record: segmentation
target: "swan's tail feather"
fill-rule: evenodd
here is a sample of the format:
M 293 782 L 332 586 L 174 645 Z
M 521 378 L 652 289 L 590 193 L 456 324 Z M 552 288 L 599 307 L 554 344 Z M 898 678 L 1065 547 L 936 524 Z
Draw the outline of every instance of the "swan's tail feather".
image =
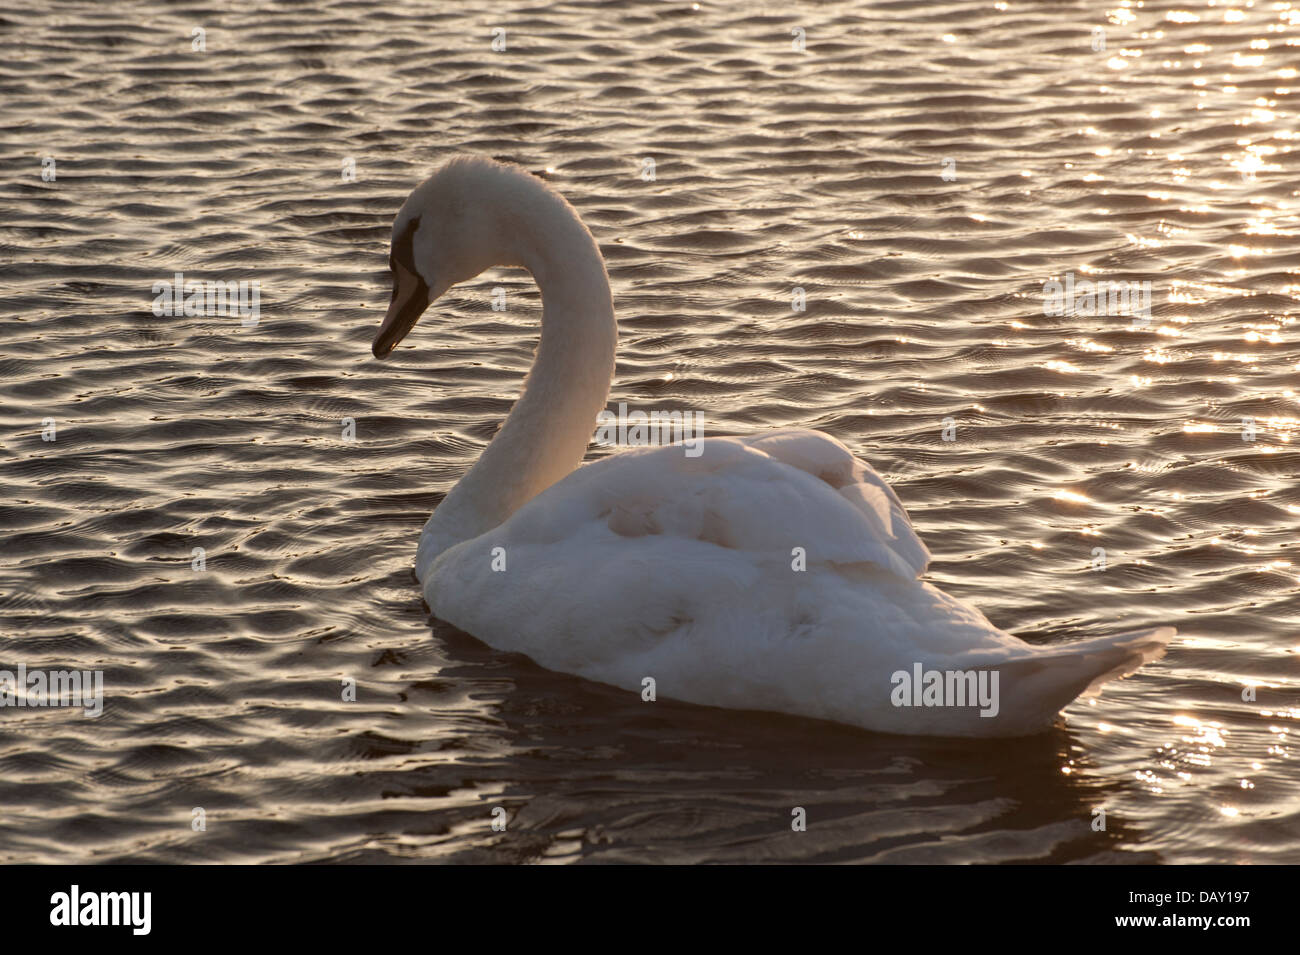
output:
M 1160 657 L 1176 633 L 1176 628 L 1165 626 L 1086 640 L 1071 644 L 1038 649 L 1031 653 L 987 667 L 1001 673 L 1001 731 L 1031 732 L 1049 726 L 1059 711 L 1077 697 L 1095 695 L 1106 682 L 1128 675 L 1144 664 Z
M 1085 642 L 1098 645 L 1098 649 L 1089 654 L 1087 659 L 1095 659 L 1100 663 L 1113 662 L 1112 666 L 1096 674 L 1081 695 L 1088 697 L 1099 693 L 1102 685 L 1108 681 L 1129 675 L 1143 665 L 1163 656 L 1169 642 L 1176 634 L 1175 627 L 1165 626 L 1105 637 Z M 1079 645 L 1069 648 L 1077 652 Z

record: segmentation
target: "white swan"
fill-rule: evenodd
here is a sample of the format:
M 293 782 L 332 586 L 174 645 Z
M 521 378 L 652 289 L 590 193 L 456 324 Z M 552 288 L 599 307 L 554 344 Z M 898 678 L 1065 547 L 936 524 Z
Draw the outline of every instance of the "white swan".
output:
M 392 241 L 393 298 L 372 348 L 377 359 L 388 355 L 431 303 L 452 286 L 498 264 L 530 270 L 544 299 L 541 340 L 523 391 L 496 437 L 427 521 L 419 543 L 415 569 L 432 613 L 499 649 L 524 653 L 543 666 L 640 692 L 648 676 L 664 697 L 715 706 L 795 713 L 886 732 L 920 735 L 1011 736 L 1041 731 L 1074 697 L 1159 656 L 1175 630 L 1164 627 L 1052 646 L 1033 646 L 994 627 L 982 614 L 920 579 L 930 558 L 896 495 L 880 476 L 833 437 L 811 430 L 784 430 L 757 437 L 705 437 L 699 457 L 686 456 L 681 445 L 623 450 L 583 466 L 582 462 L 613 377 L 617 332 L 608 279 L 597 244 L 572 207 L 555 191 L 522 169 L 479 159 L 456 159 L 413 191 L 395 218 Z M 997 691 L 995 702 L 956 699 L 956 692 Z

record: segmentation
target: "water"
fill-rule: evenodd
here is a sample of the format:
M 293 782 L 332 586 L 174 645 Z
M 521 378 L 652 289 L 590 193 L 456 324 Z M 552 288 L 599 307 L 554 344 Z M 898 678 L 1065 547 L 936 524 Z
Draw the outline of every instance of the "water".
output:
M 0 861 L 881 861 L 1300 862 L 1295 731 L 1300 709 L 1297 273 L 1296 97 L 1300 12 L 1158 0 L 1141 5 L 1081 3 L 828 3 L 804 8 L 701 3 L 433 4 L 416 3 L 34 4 L 2 14 L 0 71 L 0 310 L 0 667 L 103 669 L 105 714 L 7 708 L 0 713 Z M 369 342 L 387 303 L 387 233 L 401 200 L 443 157 L 464 152 L 515 160 L 551 179 L 591 225 L 609 263 L 622 337 L 611 406 L 697 408 L 713 434 L 805 425 L 835 433 L 891 480 L 936 557 L 929 579 L 1028 640 L 1042 643 L 1170 622 L 1181 632 L 1165 659 L 1067 709 L 1055 731 L 1027 741 L 903 740 L 789 717 L 658 703 L 538 668 L 428 619 L 410 571 L 419 527 L 507 414 L 533 346 L 540 301 L 524 274 L 503 269 L 452 291 L 386 364 L 369 357 Z M 260 281 L 260 318 L 154 316 L 151 285 L 180 271 L 191 278 Z M 1152 317 L 1043 315 L 1043 282 L 1065 277 L 1152 282 Z M 791 832 L 792 808 L 807 809 L 808 832 Z M 507 288 L 508 311 L 491 310 L 493 287 Z

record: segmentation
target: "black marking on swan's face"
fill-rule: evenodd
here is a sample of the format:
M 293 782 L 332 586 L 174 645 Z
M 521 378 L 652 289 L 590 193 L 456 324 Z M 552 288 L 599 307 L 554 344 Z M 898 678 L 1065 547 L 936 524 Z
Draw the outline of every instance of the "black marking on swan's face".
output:
M 399 266 L 418 277 L 419 273 L 414 261 L 414 238 L 420 224 L 420 217 L 416 216 L 410 220 L 402 231 L 394 238 L 390 251 L 390 269 L 395 272 Z
M 385 358 L 414 326 L 428 305 L 430 290 L 414 261 L 414 241 L 421 219 L 416 215 L 394 238 L 390 252 L 390 268 L 393 278 L 392 295 L 386 316 L 372 344 L 372 352 L 376 358 Z

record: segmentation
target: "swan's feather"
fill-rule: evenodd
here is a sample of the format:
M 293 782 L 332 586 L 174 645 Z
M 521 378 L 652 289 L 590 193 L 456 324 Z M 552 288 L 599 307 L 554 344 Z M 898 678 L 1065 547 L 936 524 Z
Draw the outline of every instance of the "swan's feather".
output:
M 753 438 L 706 438 L 700 444 L 627 450 L 579 467 L 613 376 L 617 329 L 607 274 L 598 246 L 574 209 L 553 189 L 521 169 L 483 159 L 448 163 L 410 195 L 394 223 L 394 247 L 409 250 L 432 298 L 493 265 L 522 265 L 543 289 L 542 337 L 524 389 L 497 437 L 439 505 L 421 535 L 415 566 L 432 612 L 495 647 L 525 653 L 543 665 L 640 692 L 645 678 L 654 678 L 658 695 L 697 703 L 802 714 L 895 733 L 1006 736 L 1041 730 L 1074 697 L 1159 655 L 1173 632 L 1167 628 L 1040 649 L 995 628 L 982 614 L 921 580 L 930 558 L 899 500 L 882 478 L 835 439 L 815 431 L 787 430 Z M 896 706 L 894 677 L 916 668 L 968 672 L 1000 687 L 997 716 L 983 716 L 973 706 Z M 401 307 L 376 337 L 376 354 L 387 353 L 411 326 Z
M 424 576 L 425 597 L 435 614 L 500 649 L 525 653 L 542 665 L 639 692 L 649 676 L 664 697 L 718 706 L 784 711 L 903 734 L 1018 735 L 1044 729 L 1061 707 L 1097 681 L 1127 672 L 1164 648 L 1172 629 L 1039 649 L 997 629 L 981 613 L 917 579 L 930 559 L 896 495 L 874 471 L 831 437 L 812 431 L 782 431 L 754 439 L 705 438 L 699 457 L 688 457 L 683 446 L 624 450 L 580 468 L 533 499 L 497 528 L 442 552 Z M 894 707 L 891 675 L 920 663 L 927 669 L 1001 671 L 1000 713 L 985 719 L 975 709 Z

